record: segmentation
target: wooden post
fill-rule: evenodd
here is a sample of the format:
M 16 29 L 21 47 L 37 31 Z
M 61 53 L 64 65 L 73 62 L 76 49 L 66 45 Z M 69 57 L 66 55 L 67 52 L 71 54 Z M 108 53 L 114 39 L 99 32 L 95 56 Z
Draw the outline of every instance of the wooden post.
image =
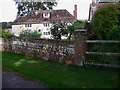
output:
M 86 46 L 85 43 L 86 37 L 85 39 L 86 30 L 84 29 L 82 30 L 75 30 L 75 34 L 74 32 L 75 36 L 75 51 L 74 55 L 75 59 L 75 64 L 79 66 L 83 66 L 83 65 L 85 61 L 85 56 L 86 48 L 85 50 Z

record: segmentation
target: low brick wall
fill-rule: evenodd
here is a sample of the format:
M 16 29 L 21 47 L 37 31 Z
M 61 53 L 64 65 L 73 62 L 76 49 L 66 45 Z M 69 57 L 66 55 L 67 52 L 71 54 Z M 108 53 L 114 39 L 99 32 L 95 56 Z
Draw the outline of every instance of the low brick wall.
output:
M 62 40 L 57 40 L 45 39 L 41 39 L 25 38 L 21 38 L 15 37 L 11 39 L 3 39 L 2 42 L 1 50 L 13 52 L 18 53 L 23 53 L 23 54 L 39 58 L 47 60 L 57 61 L 58 62 L 70 64 L 81 66 L 83 66 L 83 65 L 85 61 L 85 37 L 84 39 L 85 30 L 82 31 L 76 30 L 74 34 L 75 34 L 75 39 L 74 41 Z
M 75 60 L 74 53 L 75 53 L 74 46 L 74 41 L 59 40 L 55 40 L 39 39 L 23 38 L 14 38 L 10 39 L 4 39 L 4 44 L 3 44 L 5 52 L 6 51 L 8 51 L 18 53 L 25 53 L 23 54 L 27 55 L 40 58 L 47 60 L 51 60 L 60 62 L 69 64 L 73 64 L 75 63 L 74 60 L 75 62 L 74 58 Z

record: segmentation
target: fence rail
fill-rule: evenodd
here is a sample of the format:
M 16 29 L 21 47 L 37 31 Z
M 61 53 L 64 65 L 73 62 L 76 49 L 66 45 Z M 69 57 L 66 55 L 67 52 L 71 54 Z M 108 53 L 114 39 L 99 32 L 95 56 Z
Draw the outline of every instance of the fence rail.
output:
M 100 55 L 113 56 L 120 56 L 120 53 L 116 53 L 106 52 L 86 52 L 86 54 L 91 55 Z
M 120 68 L 120 65 L 107 64 L 95 63 L 89 62 L 85 62 L 86 65 L 99 66 L 104 67 L 102 66 L 106 67 L 119 68 Z
M 93 56 L 98 55 L 102 56 L 102 58 L 105 56 L 109 57 L 110 56 L 114 57 L 118 57 L 115 62 L 119 62 L 118 59 L 120 55 L 120 52 L 111 52 L 107 51 L 109 52 L 105 51 L 86 51 L 85 54 L 88 55 Z M 108 59 L 108 61 L 105 61 L 101 62 L 103 61 L 99 62 L 95 61 L 97 59 L 93 58 L 93 60 L 89 60 L 92 62 L 90 62 L 86 60 L 85 64 L 96 66 L 110 67 L 115 68 L 120 68 L 120 67 L 119 63 L 116 63 L 112 62 L 114 63 L 110 62 L 110 64 Z M 86 42 L 85 40 L 86 44 L 90 45 L 89 44 L 95 45 L 93 44 L 99 44 L 97 45 L 101 44 L 99 45 L 103 44 L 101 45 L 106 44 L 108 45 L 113 44 L 118 46 L 120 43 L 120 41 L 116 40 L 86 40 Z M 109 64 L 106 64 L 106 62 L 109 63 Z M 98 59 L 103 60 L 101 58 Z
M 87 44 L 92 43 L 108 43 L 108 44 L 112 43 L 116 44 L 115 43 L 117 44 L 120 43 L 120 41 L 112 40 L 86 40 L 86 43 L 89 43 Z

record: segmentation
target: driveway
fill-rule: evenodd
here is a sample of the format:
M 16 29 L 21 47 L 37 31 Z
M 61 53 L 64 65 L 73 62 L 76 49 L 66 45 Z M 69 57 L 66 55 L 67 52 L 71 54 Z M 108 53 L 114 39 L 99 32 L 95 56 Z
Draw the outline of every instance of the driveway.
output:
M 13 72 L 9 72 L 3 71 L 2 78 L 2 88 L 43 88 L 45 87 L 39 84 L 39 83 L 27 80 L 17 75 Z

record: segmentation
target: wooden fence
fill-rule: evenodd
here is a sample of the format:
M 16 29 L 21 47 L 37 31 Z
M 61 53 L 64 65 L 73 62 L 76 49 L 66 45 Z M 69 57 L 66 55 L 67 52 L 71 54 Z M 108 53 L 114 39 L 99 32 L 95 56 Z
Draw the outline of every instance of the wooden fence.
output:
M 109 52 L 105 51 L 107 52 L 103 52 L 95 51 L 97 52 L 90 51 L 86 51 L 86 55 L 93 55 L 106 56 L 111 57 L 109 56 L 119 57 L 120 60 L 120 57 L 120 41 L 110 40 L 86 40 L 87 45 L 90 44 L 99 44 L 99 45 L 103 44 L 101 45 L 106 44 L 110 44 L 108 45 L 113 44 L 119 45 L 119 47 L 117 48 L 119 51 L 119 52 L 115 53 L 117 52 Z M 87 62 L 86 60 L 86 64 L 88 64 L 98 66 L 102 66 L 109 67 L 120 68 L 119 61 L 119 59 L 117 64 L 110 64 L 100 63 L 96 63 L 91 60 L 93 62 Z

